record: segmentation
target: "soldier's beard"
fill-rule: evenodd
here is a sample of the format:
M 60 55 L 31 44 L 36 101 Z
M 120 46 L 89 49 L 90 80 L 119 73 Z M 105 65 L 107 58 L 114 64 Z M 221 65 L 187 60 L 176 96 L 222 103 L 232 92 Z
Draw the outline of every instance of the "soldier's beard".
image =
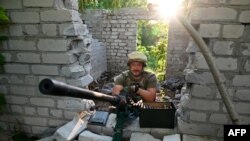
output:
M 134 77 L 138 77 L 141 76 L 142 72 L 144 71 L 142 70 L 130 70 Z

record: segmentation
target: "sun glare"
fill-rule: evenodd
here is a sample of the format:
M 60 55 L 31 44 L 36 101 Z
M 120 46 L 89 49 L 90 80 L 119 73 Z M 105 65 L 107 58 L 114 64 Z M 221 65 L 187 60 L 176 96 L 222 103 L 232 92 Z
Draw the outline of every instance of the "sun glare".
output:
M 150 3 L 154 6 L 154 10 L 156 10 L 156 11 L 161 17 L 162 18 L 166 19 L 172 17 L 170 16 L 174 16 L 177 12 L 181 5 L 183 1 L 184 0 L 148 0 L 148 3 Z

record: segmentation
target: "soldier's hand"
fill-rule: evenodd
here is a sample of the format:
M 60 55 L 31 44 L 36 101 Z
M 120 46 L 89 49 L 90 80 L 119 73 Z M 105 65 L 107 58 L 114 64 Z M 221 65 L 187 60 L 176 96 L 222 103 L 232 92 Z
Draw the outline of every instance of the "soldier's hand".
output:
M 133 83 L 130 87 L 129 85 L 130 92 L 135 93 L 139 90 L 140 86 L 141 87 L 139 83 Z

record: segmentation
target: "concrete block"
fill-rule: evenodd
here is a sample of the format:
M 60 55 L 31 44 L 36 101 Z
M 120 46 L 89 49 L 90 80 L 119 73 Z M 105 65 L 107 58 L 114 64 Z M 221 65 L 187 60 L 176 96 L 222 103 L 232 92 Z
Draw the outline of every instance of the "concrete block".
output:
M 0 93 L 3 94 L 7 94 L 8 92 L 8 87 L 1 84 L 0 87 Z
M 240 114 L 250 114 L 250 103 L 239 102 L 234 104 L 235 106 L 236 111 Z
M 67 123 L 69 121 L 64 120 L 54 119 L 49 119 L 48 124 L 49 126 L 54 127 L 58 127 L 63 125 Z
M 36 115 L 36 111 L 35 107 L 31 107 L 25 106 L 24 109 L 24 114 L 29 115 Z
M 43 116 L 49 116 L 49 109 L 48 108 L 38 107 L 37 108 L 37 114 Z
M 239 22 L 246 23 L 250 23 L 250 10 L 246 10 L 248 11 L 243 11 L 240 13 Z M 249 1 L 248 0 L 248 2 L 249 2 Z
M 38 35 L 40 31 L 39 30 L 38 28 L 40 27 L 37 25 L 26 25 L 25 24 L 23 33 L 26 33 L 24 34 L 30 36 L 34 35 Z
M 95 134 L 89 131 L 85 131 L 87 130 L 83 131 L 80 135 L 79 134 L 78 141 L 112 141 L 112 137 L 101 135 Z
M 231 45 L 234 43 L 231 41 L 217 41 L 214 43 L 213 50 L 214 54 L 219 55 L 233 55 L 233 47 Z
M 231 0 L 230 3 L 232 5 L 250 5 L 250 1 L 248 0 Z
M 29 74 L 30 73 L 29 66 L 28 65 L 18 64 L 5 64 L 4 67 L 5 73 L 9 73 L 22 74 Z
M 217 141 L 213 139 L 208 139 L 207 137 L 201 136 L 197 136 L 191 135 L 183 134 L 183 141 Z
M 23 33 L 22 26 L 18 25 L 11 25 L 13 26 L 9 26 L 9 31 L 11 36 L 23 36 Z
M 55 107 L 55 101 L 53 99 L 49 98 L 39 98 L 33 97 L 31 98 L 30 99 L 30 103 L 37 106 L 42 106 L 51 107 Z
M 33 134 L 43 134 L 44 132 L 44 130 L 45 132 L 48 127 L 34 126 L 33 125 L 31 129 Z
M 24 121 L 25 124 L 34 126 L 35 125 L 42 126 L 46 126 L 47 124 L 47 118 L 43 118 L 31 116 L 25 116 L 23 117 Z
M 41 62 L 40 58 L 40 54 L 34 53 L 18 53 L 16 54 L 17 56 L 17 62 L 30 63 L 40 63 Z
M 217 124 L 229 124 L 229 121 L 228 116 L 227 116 L 224 114 L 222 114 L 212 113 L 209 119 L 209 122 Z
M 219 70 L 226 71 L 236 71 L 238 67 L 237 60 L 236 58 L 228 58 L 216 57 L 218 58 L 214 58 L 215 63 Z M 197 68 L 200 69 L 208 69 L 208 66 L 206 61 L 202 54 L 198 53 L 196 53 L 197 64 Z
M 150 135 L 151 135 L 156 138 L 161 139 L 165 137 L 163 136 L 170 135 L 177 133 L 177 128 L 172 129 L 168 128 L 146 128 L 146 130 L 141 130 L 147 133 L 149 133 L 148 130 L 150 130 Z M 138 132 L 140 132 L 139 130 Z
M 56 24 L 43 24 L 42 27 L 42 33 L 48 36 L 56 36 L 57 34 L 57 28 Z
M 36 50 L 36 48 L 35 41 L 31 41 L 17 40 L 9 40 L 9 49 L 12 50 L 25 50 L 29 51 Z
M 93 83 L 93 77 L 89 74 L 84 76 L 80 78 L 79 79 L 80 83 L 81 81 L 81 86 L 86 86 L 90 84 L 92 81 Z
M 244 68 L 246 72 L 250 72 L 250 60 L 247 60 L 245 64 L 244 63 Z
M 237 11 L 236 10 L 232 8 L 220 7 L 206 7 L 201 8 L 196 8 L 192 11 L 191 16 L 192 20 L 215 20 L 217 21 L 232 20 L 236 19 L 237 13 Z
M 164 136 L 163 141 L 181 141 L 181 137 L 180 134 L 174 134 L 172 135 Z
M 242 87 L 247 86 L 245 87 L 250 86 L 250 76 L 248 75 L 235 75 L 233 79 L 233 86 L 240 86 Z
M 212 124 L 202 123 L 198 122 L 200 123 L 194 123 L 196 122 L 189 123 L 185 122 L 182 120 L 178 118 L 178 123 L 177 121 L 178 125 L 179 133 L 186 134 L 198 135 L 213 136 L 217 136 L 218 126 Z M 198 140 L 196 141 L 200 141 L 202 140 Z M 184 139 L 182 140 L 184 141 Z M 193 139 L 192 141 L 194 141 Z
M 194 111 L 190 111 L 190 120 L 194 121 L 205 122 L 206 120 L 206 116 L 207 118 L 206 113 L 198 112 Z
M 10 78 L 11 84 L 23 84 L 24 82 L 24 76 L 16 75 L 11 75 Z
M 67 51 L 68 49 L 69 42 L 67 40 L 63 39 L 39 39 L 38 44 L 38 46 L 37 44 L 39 50 L 44 51 Z
M 29 102 L 27 97 L 15 96 L 7 96 L 6 94 L 5 99 L 6 97 L 6 102 L 10 104 L 19 104 L 24 105 L 29 103 Z
M 48 53 L 46 54 L 42 54 L 42 60 L 44 63 L 55 64 L 70 64 L 76 62 L 77 60 L 76 56 L 74 54 L 64 53 Z
M 244 25 L 224 25 L 223 27 L 223 31 L 222 36 L 225 38 L 239 38 L 243 35 L 244 29 Z
M 72 65 L 68 67 L 69 66 L 62 67 L 62 72 L 63 76 L 65 76 L 70 77 L 70 76 L 74 78 L 78 78 L 82 76 L 87 75 L 87 73 L 83 66 L 77 65 L 73 64 L 75 65 Z
M 87 125 L 87 119 L 83 118 L 83 119 L 78 116 L 80 115 L 78 115 L 74 117 L 74 119 L 58 129 L 55 134 L 56 140 L 61 141 L 67 141 L 72 140 L 85 129 L 86 129 Z
M 78 11 L 79 10 L 78 1 L 79 0 L 68 0 L 64 2 L 65 7 L 68 9 L 73 9 Z
M 212 100 L 196 99 L 193 98 L 187 103 L 186 108 L 197 110 L 210 111 L 219 111 L 220 107 L 219 101 Z
M 35 95 L 35 92 L 37 88 L 33 87 L 25 86 L 20 86 L 16 85 L 18 86 L 13 85 L 11 87 L 10 85 L 10 90 L 11 94 L 22 95 Z
M 190 93 L 192 96 L 203 98 L 211 98 L 209 99 L 213 98 L 212 89 L 210 87 L 203 85 L 192 85 Z
M 236 92 L 235 97 L 237 100 L 246 101 L 250 101 L 250 89 L 237 89 Z
M 30 23 L 38 23 L 40 22 L 39 13 L 37 12 L 11 12 L 10 17 L 13 23 L 27 23 L 25 24 Z
M 68 99 L 66 100 L 58 100 L 57 105 L 58 108 L 62 109 L 66 109 L 68 110 L 77 112 L 86 111 L 90 110 L 90 108 L 95 106 L 95 104 L 92 100 L 80 99 Z
M 56 66 L 42 65 L 32 65 L 31 68 L 33 74 L 48 75 L 58 75 L 59 73 L 58 67 Z
M 54 3 L 54 0 L 23 0 L 23 3 L 24 7 L 53 7 Z
M 21 9 L 22 7 L 22 0 L 1 0 L 0 3 L 1 6 L 6 9 Z
M 88 34 L 89 34 L 87 27 L 85 24 L 81 24 L 77 23 L 76 24 L 72 24 L 64 30 L 63 34 L 66 36 L 84 36 Z
M 201 24 L 200 27 L 199 32 L 202 37 L 206 37 L 210 38 L 215 37 L 219 37 L 220 33 L 220 26 L 221 28 L 220 24 Z
M 149 134 L 145 133 L 141 133 L 137 132 L 138 133 L 132 133 L 130 140 L 131 141 L 137 141 L 141 140 L 146 141 L 160 141 L 160 139 L 156 139 L 152 136 Z
M 63 111 L 61 110 L 54 109 L 50 109 L 50 116 L 51 114 L 54 118 L 55 117 L 61 118 L 63 115 Z
M 246 56 L 250 56 L 250 43 L 241 43 L 241 53 Z
M 37 77 L 33 75 L 26 75 L 24 78 L 24 83 L 30 85 L 37 87 L 39 82 L 38 81 L 38 77 Z
M 81 21 L 80 16 L 78 12 L 74 10 L 61 9 L 59 10 L 49 10 L 42 12 L 41 13 L 41 19 L 42 21 L 51 22 L 64 22 L 77 21 Z M 58 18 L 55 18 L 56 17 Z
M 13 62 L 12 58 L 12 54 L 7 52 L 0 53 L 2 54 L 0 55 L 4 56 L 5 60 L 5 62 Z
M 19 113 L 19 114 L 23 113 L 23 109 L 22 106 L 16 105 L 11 105 L 10 108 L 13 113 Z

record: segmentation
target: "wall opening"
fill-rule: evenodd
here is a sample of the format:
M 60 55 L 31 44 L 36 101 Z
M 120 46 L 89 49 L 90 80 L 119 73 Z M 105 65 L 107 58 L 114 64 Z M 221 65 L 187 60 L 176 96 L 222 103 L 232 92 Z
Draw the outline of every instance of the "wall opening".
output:
M 167 51 L 168 41 L 168 37 L 169 23 L 165 21 L 155 20 L 138 20 L 137 23 L 137 37 L 136 44 L 137 42 L 136 50 L 143 52 L 147 57 L 148 59 L 146 70 L 153 72 L 156 74 L 158 81 L 164 81 L 166 77 Z

